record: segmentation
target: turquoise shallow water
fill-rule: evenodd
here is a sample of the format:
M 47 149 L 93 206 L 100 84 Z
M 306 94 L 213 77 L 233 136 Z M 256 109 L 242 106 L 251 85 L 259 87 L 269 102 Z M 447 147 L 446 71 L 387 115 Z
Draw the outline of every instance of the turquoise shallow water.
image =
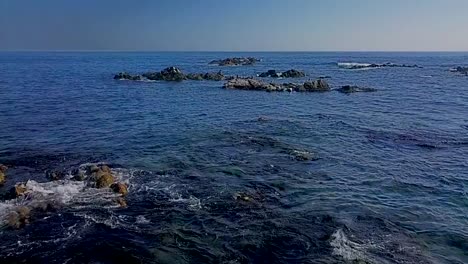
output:
M 44 199 L 52 199 L 60 205 L 52 210 L 31 213 L 31 224 L 17 231 L 6 227 L 0 228 L 0 263 L 115 263 L 124 259 L 130 263 L 344 263 L 360 261 L 370 263 L 468 263 L 468 239 L 468 77 L 448 71 L 452 67 L 466 64 L 468 53 L 60 53 L 0 53 L 0 162 L 10 166 L 7 184 L 0 189 L 2 195 L 18 181 L 35 180 L 30 185 Z M 291 81 L 302 81 L 320 76 L 332 76 L 327 80 L 334 89 L 348 84 L 374 87 L 378 92 L 346 95 L 334 91 L 326 93 L 276 93 L 224 90 L 222 82 L 188 81 L 178 83 L 113 81 L 113 74 L 122 71 L 138 73 L 174 65 L 186 72 L 208 72 L 221 70 L 228 75 L 252 76 L 270 69 L 283 71 L 293 68 L 306 71 L 307 77 Z M 83 187 L 71 181 L 49 183 L 45 171 L 58 169 L 70 171 L 84 164 L 106 162 L 129 185 L 128 208 L 118 208 L 105 199 L 108 194 Z M 263 60 L 254 66 L 222 68 L 207 64 L 211 60 L 235 56 L 253 56 Z M 338 69 L 337 62 L 417 64 L 423 68 L 384 68 L 364 70 Z M 0 210 L 5 214 L 14 206 L 32 201 L 4 199 L 0 202 Z M 305 151 L 317 156 L 316 160 L 303 161 L 295 159 L 296 151 Z

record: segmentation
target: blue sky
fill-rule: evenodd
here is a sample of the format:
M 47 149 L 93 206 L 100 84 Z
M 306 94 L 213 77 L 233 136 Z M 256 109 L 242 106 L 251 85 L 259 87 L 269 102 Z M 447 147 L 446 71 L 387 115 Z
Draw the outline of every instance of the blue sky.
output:
M 0 0 L 0 50 L 133 50 L 178 51 L 446 51 L 468 51 L 468 0 L 280 0 L 237 0 L 233 1 L 213 0 L 75 0 Z

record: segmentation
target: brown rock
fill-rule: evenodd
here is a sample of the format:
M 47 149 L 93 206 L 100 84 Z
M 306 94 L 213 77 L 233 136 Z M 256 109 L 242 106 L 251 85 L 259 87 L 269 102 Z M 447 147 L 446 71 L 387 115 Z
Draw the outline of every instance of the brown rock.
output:
M 17 229 L 22 227 L 29 223 L 30 214 L 31 210 L 27 207 L 25 206 L 21 206 L 16 209 L 16 210 L 9 213 L 6 219 L 7 221 L 7 225 L 13 228 Z
M 116 193 L 118 193 L 124 196 L 128 194 L 128 189 L 126 185 L 126 184 L 118 182 L 111 185 L 110 188 Z
M 1 186 L 5 183 L 6 179 L 6 177 L 4 173 L 0 171 L 0 186 Z
M 24 196 L 27 190 L 26 185 L 25 183 L 17 183 L 12 189 L 12 193 L 15 198 L 17 197 Z
M 111 173 L 111 169 L 106 165 L 101 165 L 100 168 L 100 170 L 106 173 Z
M 115 181 L 114 177 L 109 173 L 104 173 L 103 171 L 103 173 L 96 177 L 96 187 L 99 188 L 106 188 L 111 186 Z

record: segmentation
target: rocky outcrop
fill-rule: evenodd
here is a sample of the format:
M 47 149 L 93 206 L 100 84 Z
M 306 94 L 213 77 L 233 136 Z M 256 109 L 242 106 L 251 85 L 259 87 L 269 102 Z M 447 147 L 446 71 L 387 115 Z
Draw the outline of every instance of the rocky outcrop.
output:
M 252 65 L 261 60 L 251 57 L 236 57 L 234 58 L 228 58 L 220 60 L 214 60 L 209 63 L 210 64 L 216 64 L 220 66 L 239 66 Z
M 299 92 L 319 92 L 330 91 L 330 87 L 326 81 L 322 79 L 320 79 L 313 81 L 308 81 L 303 84 L 286 83 L 282 84 L 271 83 L 263 82 L 263 81 L 251 78 L 235 78 L 225 83 L 224 88 L 229 89 L 252 90 L 261 90 L 269 92 L 273 92 L 275 91 L 282 92 L 286 91 L 290 92 L 294 91 Z
M 7 217 L 6 222 L 9 227 L 17 229 L 23 227 L 29 223 L 30 213 L 31 212 L 30 208 L 29 208 L 25 206 L 20 206 L 16 208 L 16 210 L 10 212 Z
M 61 180 L 65 178 L 66 174 L 64 171 L 53 170 L 51 171 L 47 171 L 45 176 L 51 180 L 58 181 L 56 180 Z
M 123 72 L 118 74 L 114 76 L 114 79 L 121 80 L 129 80 L 138 81 L 142 80 L 161 81 L 178 81 L 176 82 L 187 80 L 207 80 L 218 81 L 225 80 L 226 77 L 221 71 L 213 73 L 194 73 L 184 74 L 179 68 L 175 67 L 169 67 L 157 72 L 148 72 L 141 75 L 133 75 Z
M 115 179 L 110 170 L 110 168 L 105 165 L 100 166 L 97 171 L 95 169 L 92 174 L 93 178 L 95 181 L 96 188 L 107 188 L 111 186 L 115 181 Z
M 373 92 L 377 91 L 376 89 L 372 88 L 365 87 L 353 86 L 347 85 L 342 87 L 336 90 L 339 92 L 349 94 L 349 93 L 362 92 Z
M 132 75 L 128 73 L 124 72 L 120 72 L 114 76 L 114 79 L 119 80 L 131 80 L 135 81 L 140 80 L 143 78 L 139 75 Z
M 298 78 L 305 77 L 305 73 L 304 72 L 293 69 L 283 72 L 278 72 L 275 70 L 269 70 L 266 72 L 260 74 L 257 76 L 264 78 L 264 77 L 279 78 Z
M 449 70 L 452 72 L 455 72 L 468 76 L 468 67 L 463 67 L 459 66 L 457 67 Z
M 10 191 L 9 197 L 12 199 L 23 196 L 26 194 L 27 190 L 26 183 L 20 182 L 21 183 L 17 183 Z

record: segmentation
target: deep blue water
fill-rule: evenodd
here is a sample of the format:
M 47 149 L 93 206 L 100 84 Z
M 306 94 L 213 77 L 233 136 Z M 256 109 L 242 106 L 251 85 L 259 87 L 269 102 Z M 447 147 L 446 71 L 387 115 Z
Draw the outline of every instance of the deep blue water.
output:
M 33 204 L 35 199 L 52 200 L 56 205 L 53 210 L 32 210 L 30 223 L 22 229 L 0 228 L 0 263 L 117 263 L 124 260 L 128 263 L 468 263 L 468 77 L 448 71 L 454 66 L 467 65 L 468 53 L 96 53 L 0 52 L 0 162 L 9 166 L 6 183 L 0 190 L 2 195 L 17 182 L 31 180 L 28 184 L 36 196 L 0 201 L 0 215 L 3 219 L 16 206 Z M 297 81 L 329 75 L 332 87 L 353 84 L 377 88 L 377 92 L 346 95 L 334 91 L 326 93 L 273 93 L 222 89 L 223 82 L 202 81 L 166 82 L 134 82 L 113 80 L 113 74 L 122 71 L 137 73 L 160 70 L 173 64 L 186 72 L 212 72 L 220 70 L 229 75 L 253 76 L 269 69 L 286 70 L 293 68 L 306 71 L 307 78 L 287 81 Z M 111 192 L 85 187 L 71 180 L 52 182 L 46 178 L 46 171 L 58 169 L 69 171 L 86 163 L 108 163 L 118 177 L 129 184 L 128 208 L 116 207 Z M 423 68 L 386 68 L 366 70 L 347 70 L 336 67 L 338 62 L 419 64 Z M 219 68 L 208 61 L 234 56 L 254 56 L 263 60 L 254 66 Z M 317 156 L 317 160 L 299 161 L 290 154 L 296 150 L 307 151 Z

